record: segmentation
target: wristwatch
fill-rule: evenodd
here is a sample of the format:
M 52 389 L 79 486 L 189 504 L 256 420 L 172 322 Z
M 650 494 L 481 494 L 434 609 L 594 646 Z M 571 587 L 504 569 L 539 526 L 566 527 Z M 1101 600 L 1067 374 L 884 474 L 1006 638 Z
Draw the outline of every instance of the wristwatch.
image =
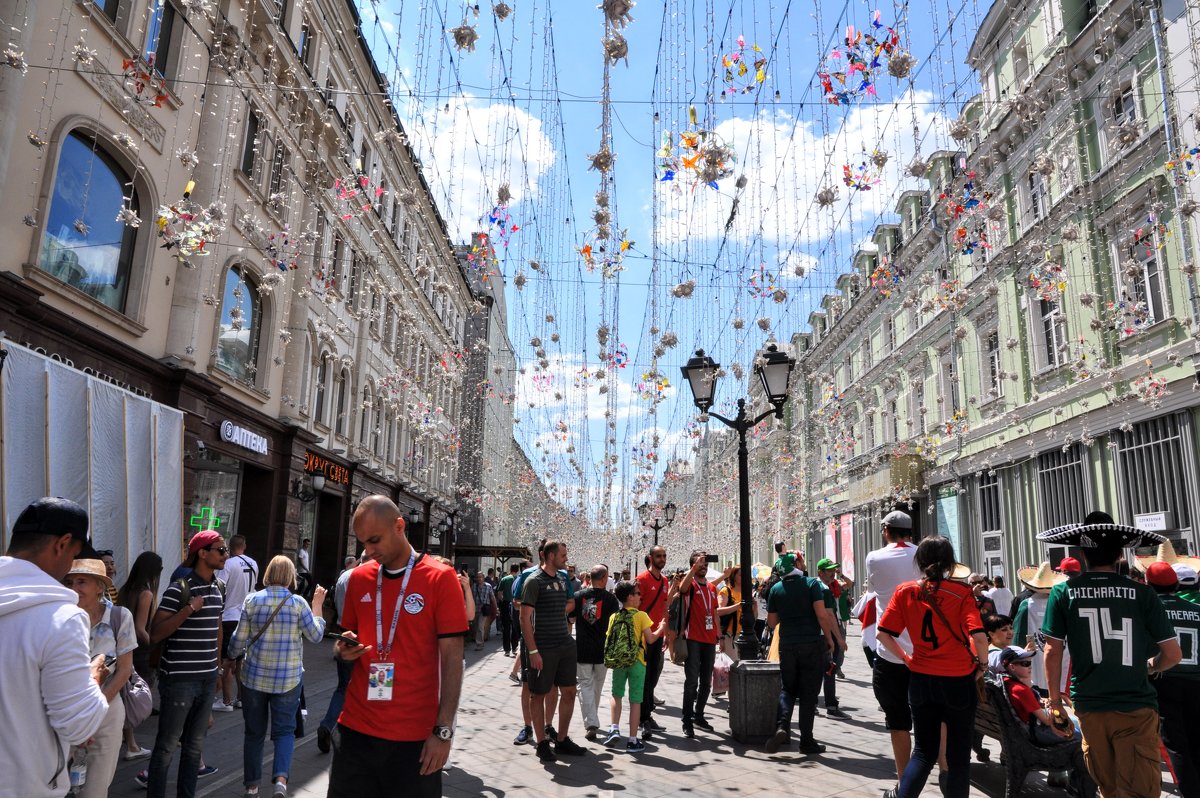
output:
M 432 729 L 432 734 L 442 741 L 449 741 L 453 738 L 454 732 L 450 727 L 442 725 L 435 725 Z

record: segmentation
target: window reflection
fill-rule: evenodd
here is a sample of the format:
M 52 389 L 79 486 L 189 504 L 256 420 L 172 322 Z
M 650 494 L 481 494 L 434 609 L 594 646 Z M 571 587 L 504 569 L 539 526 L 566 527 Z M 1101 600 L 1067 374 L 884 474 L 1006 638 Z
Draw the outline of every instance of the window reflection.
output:
M 127 202 L 135 213 L 139 213 L 139 198 L 130 178 L 97 143 L 78 132 L 73 132 L 63 141 L 38 267 L 117 311 L 124 313 L 137 230 L 117 220 L 117 214 Z
M 261 320 L 261 300 L 252 278 L 242 265 L 234 265 L 226 273 L 217 346 L 217 367 L 236 379 L 253 384 L 255 378 Z

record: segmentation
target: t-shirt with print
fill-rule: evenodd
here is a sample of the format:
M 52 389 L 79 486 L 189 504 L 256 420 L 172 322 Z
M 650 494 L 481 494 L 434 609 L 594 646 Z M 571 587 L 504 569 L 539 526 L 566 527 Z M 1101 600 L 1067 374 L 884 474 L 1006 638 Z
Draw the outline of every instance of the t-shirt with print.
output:
M 700 643 L 716 644 L 718 637 L 718 626 L 716 614 L 717 600 L 716 590 L 710 583 L 693 580 L 691 590 L 685 594 L 688 598 L 689 609 L 688 624 L 685 635 L 688 640 Z
M 172 678 L 204 678 L 216 675 L 218 667 L 218 640 L 224 607 L 223 593 L 215 575 L 211 582 L 204 581 L 193 572 L 182 578 L 187 582 L 190 592 L 189 600 L 197 596 L 204 597 L 203 609 L 188 616 L 172 634 L 164 640 L 159 667 L 161 674 Z M 182 599 L 179 581 L 173 581 L 165 591 L 159 605 L 159 610 L 174 614 L 186 603 Z
M 1078 711 L 1131 711 L 1146 707 L 1157 708 L 1157 695 L 1148 678 L 1147 659 L 1157 651 L 1157 644 L 1176 637 L 1162 602 L 1152 588 L 1109 571 L 1089 571 L 1055 586 L 1048 600 L 1042 630 L 1047 637 L 1067 641 L 1071 655 L 1071 697 Z
M 638 663 L 646 666 L 645 655 L 645 632 L 653 628 L 654 623 L 648 614 L 643 611 L 625 608 L 620 608 L 609 617 L 605 632 L 606 636 L 611 631 L 619 616 L 632 614 L 632 622 L 634 637 L 638 647 Z
M 531 566 L 520 573 L 513 583 L 513 600 L 517 602 L 523 602 L 524 583 L 527 579 L 534 574 L 543 570 L 540 566 Z M 567 598 L 570 599 L 574 597 L 575 593 L 571 586 L 570 581 L 565 570 L 561 569 L 557 572 L 560 579 L 564 584 L 567 591 Z
M 1042 708 L 1040 700 L 1033 688 L 1013 678 L 1007 677 L 1003 680 L 1009 697 L 1010 703 L 1019 721 L 1023 724 L 1028 724 L 1032 715 Z
M 1181 678 L 1195 681 L 1200 679 L 1200 605 L 1181 598 L 1177 595 L 1165 594 L 1160 596 L 1169 620 L 1173 626 L 1182 651 L 1181 662 L 1163 674 L 1164 678 Z
M 655 624 L 659 623 L 663 618 L 667 610 L 667 597 L 669 590 L 669 581 L 661 575 L 656 577 L 649 569 L 639 574 L 636 580 L 641 597 L 641 606 Z
M 371 561 L 356 568 L 349 578 L 341 624 L 345 628 L 355 632 L 361 643 L 374 647 L 355 661 L 339 723 L 366 735 L 393 741 L 422 741 L 428 738 L 436 721 L 440 696 L 440 639 L 466 635 L 468 625 L 461 587 L 455 569 L 422 554 L 414 565 L 397 623 L 389 661 L 395 665 L 395 680 L 391 701 L 367 700 L 369 664 L 382 661 L 376 630 L 376 603 L 379 562 Z M 388 635 L 406 568 L 394 573 L 385 571 L 380 612 L 382 635 Z
M 226 561 L 224 568 L 217 572 L 217 577 L 223 580 L 226 586 L 225 605 L 223 620 L 227 622 L 240 622 L 242 608 L 247 596 L 256 590 L 259 572 L 257 562 L 243 554 L 229 557 Z
M 604 660 L 604 650 L 605 638 L 611 618 L 622 609 L 619 601 L 607 589 L 591 587 L 581 592 L 576 598 L 576 605 L 572 616 L 577 619 L 576 628 L 577 661 L 581 663 L 602 664 Z
M 972 591 L 964 585 L 949 581 L 926 583 L 931 595 L 923 596 L 924 584 L 917 582 L 903 584 L 894 592 L 886 610 L 878 623 L 878 632 L 886 632 L 897 638 L 905 629 L 909 632 L 913 645 L 911 670 L 921 674 L 951 677 L 965 676 L 974 672 L 976 666 L 974 648 L 969 653 L 963 643 L 971 644 L 972 634 L 984 631 Z M 935 601 L 951 627 L 947 626 L 932 608 L 929 601 Z
M 825 634 L 819 625 L 814 607 L 824 602 L 824 596 L 827 592 L 818 578 L 790 574 L 772 586 L 767 596 L 767 612 L 778 616 L 780 646 L 794 646 L 820 642 Z
M 569 629 L 566 607 L 568 598 L 565 580 L 557 575 L 547 574 L 544 569 L 525 579 L 522 592 L 522 605 L 534 608 L 534 640 L 538 649 L 553 650 L 569 642 Z

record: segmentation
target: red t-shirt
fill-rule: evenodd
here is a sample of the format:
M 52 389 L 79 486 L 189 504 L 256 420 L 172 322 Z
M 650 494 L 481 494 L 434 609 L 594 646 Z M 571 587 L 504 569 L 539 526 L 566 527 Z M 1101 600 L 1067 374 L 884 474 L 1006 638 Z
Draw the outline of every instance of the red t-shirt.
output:
M 1028 724 L 1032 714 L 1043 708 L 1036 692 L 1031 687 L 1024 684 L 1015 679 L 1006 677 L 1004 681 L 1011 705 L 1021 723 Z
M 983 631 L 981 619 L 973 594 L 968 587 L 951 581 L 938 582 L 932 598 L 955 629 L 948 629 L 936 612 L 922 599 L 920 582 L 903 583 L 894 593 L 878 623 L 878 631 L 889 633 L 898 638 L 905 629 L 909 632 L 913 646 L 911 670 L 922 674 L 952 677 L 967 675 L 975 671 L 974 655 L 968 652 L 961 641 L 971 642 L 971 634 Z
M 373 646 L 373 650 L 356 660 L 339 723 L 364 734 L 392 741 L 422 741 L 428 738 L 436 721 L 440 695 L 440 667 L 439 638 L 463 636 L 468 628 L 464 599 L 456 573 L 452 568 L 427 556 L 421 556 L 413 566 L 389 659 L 395 666 L 395 681 L 391 701 L 369 701 L 367 697 L 368 663 L 382 661 L 376 634 L 376 597 L 379 562 L 372 561 L 357 567 L 349 577 L 341 620 L 342 626 L 355 632 L 362 643 Z M 384 576 L 382 588 L 382 635 L 388 634 L 403 578 Z
M 714 644 L 718 641 L 719 627 L 715 611 L 717 607 L 717 596 L 716 591 L 712 585 L 706 582 L 702 584 L 694 581 L 689 595 L 689 608 L 688 627 L 685 635 L 688 640 L 704 643 Z M 706 618 L 712 619 L 706 624 Z
M 636 580 L 641 597 L 640 609 L 649 615 L 654 625 L 662 621 L 667 609 L 667 595 L 669 591 L 669 581 L 664 577 L 656 577 L 648 570 L 639 574 Z

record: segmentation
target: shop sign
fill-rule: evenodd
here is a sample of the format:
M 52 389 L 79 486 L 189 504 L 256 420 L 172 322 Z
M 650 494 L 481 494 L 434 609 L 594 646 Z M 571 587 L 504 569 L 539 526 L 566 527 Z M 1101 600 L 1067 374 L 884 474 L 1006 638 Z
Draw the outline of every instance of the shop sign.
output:
M 315 453 L 310 450 L 306 450 L 304 471 L 309 474 L 323 474 L 328 481 L 344 485 L 349 484 L 350 478 L 349 469 Z
M 1153 512 L 1155 513 L 1135 514 L 1134 519 L 1134 527 L 1145 532 L 1164 532 L 1173 529 L 1173 524 L 1170 512 Z
M 224 420 L 220 426 L 220 433 L 222 440 L 266 456 L 268 451 L 269 440 L 265 437 L 234 424 L 228 420 Z

